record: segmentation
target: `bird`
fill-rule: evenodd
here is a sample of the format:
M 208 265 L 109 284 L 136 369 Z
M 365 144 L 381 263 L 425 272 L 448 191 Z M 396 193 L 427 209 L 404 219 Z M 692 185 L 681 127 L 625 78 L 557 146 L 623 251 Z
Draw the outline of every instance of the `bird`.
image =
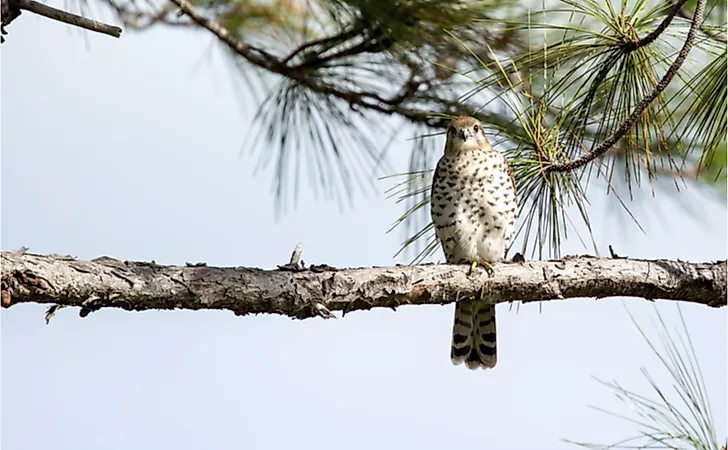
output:
M 471 273 L 479 263 L 492 274 L 492 263 L 503 261 L 515 233 L 518 214 L 517 192 L 512 169 L 506 157 L 492 147 L 486 136 L 482 123 L 474 117 L 460 116 L 452 120 L 448 126 L 444 151 L 436 166 L 432 182 L 430 209 L 436 235 L 442 247 L 446 262 L 452 264 L 471 264 Z M 471 370 L 494 368 L 497 361 L 495 306 L 474 298 L 456 302 L 451 348 L 451 360 L 456 365 L 464 363 Z

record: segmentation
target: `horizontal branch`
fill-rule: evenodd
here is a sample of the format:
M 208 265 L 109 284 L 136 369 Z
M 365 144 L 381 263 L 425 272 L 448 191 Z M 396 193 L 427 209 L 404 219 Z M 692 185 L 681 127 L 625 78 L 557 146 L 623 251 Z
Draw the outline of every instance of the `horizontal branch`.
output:
M 495 264 L 492 277 L 481 269 L 468 276 L 468 267 L 451 265 L 430 265 L 340 269 L 320 265 L 297 271 L 298 264 L 287 264 L 280 270 L 265 270 L 245 267 L 221 268 L 203 265 L 163 266 L 155 263 L 122 261 L 105 257 L 89 261 L 81 261 L 69 256 L 28 254 L 23 251 L 2 251 L 2 306 L 7 307 L 21 303 L 41 303 L 81 307 L 81 317 L 104 306 L 131 310 L 168 309 L 228 309 L 238 315 L 270 313 L 299 318 L 319 316 L 330 317 L 332 311 L 349 311 L 379 307 L 395 308 L 402 305 L 442 304 L 475 297 L 494 303 L 518 300 L 525 302 L 584 297 L 635 297 L 686 301 L 717 307 L 726 306 L 726 262 L 700 263 L 666 260 L 609 259 L 583 256 L 558 260 Z

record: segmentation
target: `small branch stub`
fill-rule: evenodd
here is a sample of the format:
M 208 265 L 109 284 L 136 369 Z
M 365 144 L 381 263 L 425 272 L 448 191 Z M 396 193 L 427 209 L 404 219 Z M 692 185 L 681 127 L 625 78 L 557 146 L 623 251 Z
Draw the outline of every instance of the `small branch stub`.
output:
M 299 271 L 304 269 L 304 266 L 301 260 L 303 245 L 299 242 L 296 246 L 293 251 L 290 259 L 288 263 L 284 265 L 277 266 L 280 270 Z

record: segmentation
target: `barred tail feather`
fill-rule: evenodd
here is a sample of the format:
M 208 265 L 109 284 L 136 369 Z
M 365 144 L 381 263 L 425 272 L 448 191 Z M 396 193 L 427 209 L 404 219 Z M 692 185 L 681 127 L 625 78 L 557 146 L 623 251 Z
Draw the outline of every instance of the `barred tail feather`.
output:
M 497 360 L 495 306 L 470 302 L 456 302 L 451 351 L 451 360 L 456 365 L 464 362 L 469 369 L 488 368 L 495 367 Z

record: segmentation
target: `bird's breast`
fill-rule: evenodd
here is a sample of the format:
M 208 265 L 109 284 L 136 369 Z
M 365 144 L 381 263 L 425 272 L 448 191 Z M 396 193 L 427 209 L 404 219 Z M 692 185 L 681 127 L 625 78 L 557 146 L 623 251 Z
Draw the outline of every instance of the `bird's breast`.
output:
M 505 159 L 499 152 L 479 152 L 483 154 L 467 158 L 443 157 L 438 164 L 436 175 L 433 180 L 431 206 L 432 217 L 438 237 L 442 243 L 447 260 L 453 262 L 471 261 L 477 258 L 489 261 L 499 261 L 503 258 L 515 231 L 517 211 L 517 202 L 514 188 L 507 170 Z

